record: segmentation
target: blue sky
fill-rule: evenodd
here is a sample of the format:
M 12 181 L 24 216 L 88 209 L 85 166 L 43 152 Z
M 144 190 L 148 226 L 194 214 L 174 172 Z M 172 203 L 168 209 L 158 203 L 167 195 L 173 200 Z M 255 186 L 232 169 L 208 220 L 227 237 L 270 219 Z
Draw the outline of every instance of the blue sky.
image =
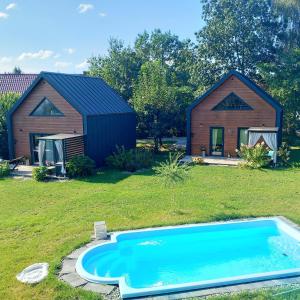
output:
M 126 44 L 132 44 L 137 34 L 146 30 L 150 31 L 158 27 L 164 31 L 169 30 L 183 38 L 189 38 L 194 40 L 194 33 L 202 27 L 200 0 L 78 0 L 18 0 L 12 1 L 0 0 L 0 73 L 11 71 L 14 66 L 19 66 L 26 73 L 32 72 L 36 73 L 42 70 L 55 71 L 71 73 L 80 73 L 87 68 L 86 59 L 93 55 L 105 54 L 108 46 L 108 39 L 113 36 L 124 40 Z

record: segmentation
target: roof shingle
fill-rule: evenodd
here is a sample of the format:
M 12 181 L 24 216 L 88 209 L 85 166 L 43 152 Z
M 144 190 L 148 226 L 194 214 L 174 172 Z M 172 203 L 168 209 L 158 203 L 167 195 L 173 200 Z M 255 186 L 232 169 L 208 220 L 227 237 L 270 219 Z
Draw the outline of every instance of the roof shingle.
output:
M 25 91 L 31 84 L 38 75 L 39 74 L 0 74 L 0 94 L 8 93 L 10 92 L 17 93 L 21 94 L 25 92 Z

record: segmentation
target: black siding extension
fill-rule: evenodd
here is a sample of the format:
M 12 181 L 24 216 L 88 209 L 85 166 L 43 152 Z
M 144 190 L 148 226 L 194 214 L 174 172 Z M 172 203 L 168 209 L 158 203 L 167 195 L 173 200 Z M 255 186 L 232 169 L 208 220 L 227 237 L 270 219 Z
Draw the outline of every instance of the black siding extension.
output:
M 103 165 L 106 157 L 116 150 L 116 145 L 122 146 L 123 144 L 126 149 L 135 148 L 136 144 L 136 117 L 135 113 L 124 113 L 122 114 L 114 114 L 90 116 L 87 116 L 86 129 L 86 154 L 96 162 L 97 166 Z

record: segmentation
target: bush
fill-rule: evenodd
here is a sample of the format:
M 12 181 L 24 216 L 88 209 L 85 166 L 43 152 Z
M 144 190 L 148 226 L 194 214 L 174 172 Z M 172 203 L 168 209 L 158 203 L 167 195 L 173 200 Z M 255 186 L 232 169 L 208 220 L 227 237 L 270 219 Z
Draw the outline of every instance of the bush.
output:
M 3 162 L 1 163 L 0 164 L 0 178 L 8 176 L 10 173 L 10 168 L 8 162 Z
M 250 168 L 257 169 L 265 167 L 270 163 L 270 158 L 268 155 L 269 150 L 268 149 L 263 142 L 262 143 L 258 143 L 256 146 L 252 147 L 245 145 L 241 145 L 241 147 L 239 151 L 238 150 L 238 155 L 243 159 L 244 159 L 245 163 L 242 163 L 241 166 Z
M 280 148 L 279 148 L 277 153 L 279 158 L 279 164 L 282 166 L 288 166 L 291 164 L 289 163 L 290 157 L 290 152 L 288 144 L 285 141 Z
M 39 166 L 41 167 L 37 167 L 33 169 L 32 175 L 33 179 L 40 182 L 41 181 L 45 181 L 46 177 L 47 177 L 48 171 L 47 167 L 43 166 Z
M 203 165 L 204 163 L 204 161 L 202 157 L 193 157 L 192 159 L 192 163 L 195 165 Z
M 180 162 L 181 154 L 177 153 L 173 155 L 170 152 L 168 160 L 159 164 L 159 166 L 153 168 L 157 176 L 161 178 L 162 180 L 163 185 L 168 186 L 174 186 L 179 183 L 185 181 L 188 177 L 188 171 L 190 170 L 190 166 L 186 163 L 182 163 Z
M 66 163 L 67 176 L 71 178 L 84 177 L 91 176 L 94 172 L 95 166 L 95 162 L 87 156 L 82 155 L 78 155 L 73 157 Z
M 124 146 L 119 147 L 118 145 L 115 152 L 106 159 L 106 162 L 109 167 L 121 170 L 130 171 L 128 172 L 133 172 L 139 169 L 148 168 L 152 165 L 153 160 L 153 156 L 151 152 L 149 150 L 145 150 L 135 149 L 126 150 Z

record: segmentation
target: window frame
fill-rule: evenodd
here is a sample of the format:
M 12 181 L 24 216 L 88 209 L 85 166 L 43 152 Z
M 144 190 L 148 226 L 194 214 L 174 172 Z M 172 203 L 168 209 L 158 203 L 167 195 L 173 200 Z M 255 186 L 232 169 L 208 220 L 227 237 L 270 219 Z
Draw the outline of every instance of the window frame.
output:
M 209 139 L 210 137 L 209 154 L 211 156 L 220 157 L 224 157 L 225 149 L 225 128 L 221 126 L 211 126 L 210 129 L 210 135 Z M 221 129 L 222 131 L 222 154 L 220 155 L 212 155 L 212 133 L 213 129 Z
M 240 150 L 240 131 L 243 130 L 249 130 L 250 127 L 238 127 L 237 130 L 237 149 Z M 249 131 L 247 134 L 247 140 L 249 137 Z
M 30 114 L 30 116 L 35 117 L 64 117 L 64 113 L 59 110 L 48 97 L 44 97 L 33 110 Z M 35 114 L 36 111 L 45 100 L 49 101 L 60 113 L 61 114 L 51 115 Z
M 253 108 L 244 100 L 236 94 L 233 91 L 226 96 L 217 104 L 212 108 L 212 111 L 246 111 L 253 110 Z M 221 109 L 217 107 L 223 102 L 227 100 L 227 98 L 232 97 L 230 96 L 234 96 L 248 107 L 240 109 L 230 108 L 225 108 Z

